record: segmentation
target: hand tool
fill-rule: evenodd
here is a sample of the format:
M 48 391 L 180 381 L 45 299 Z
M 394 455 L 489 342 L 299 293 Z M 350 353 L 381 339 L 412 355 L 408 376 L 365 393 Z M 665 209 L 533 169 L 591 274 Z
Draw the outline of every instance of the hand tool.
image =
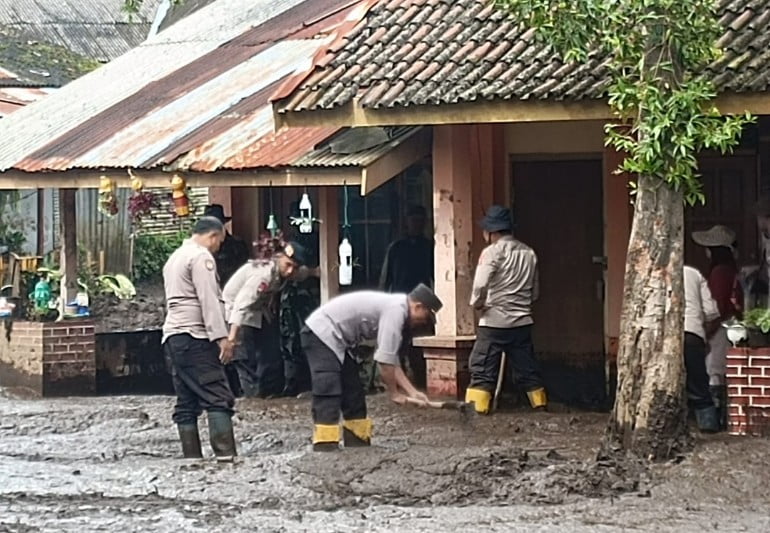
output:
M 420 407 L 424 407 L 436 409 L 447 409 L 459 411 L 463 417 L 463 420 L 467 422 L 476 414 L 473 404 L 461 401 L 432 401 L 424 402 L 407 396 L 406 403 Z
M 491 413 L 497 410 L 499 396 L 500 396 L 504 379 L 505 374 L 506 358 L 506 353 L 502 351 L 501 357 L 498 375 L 496 387 L 492 405 Z

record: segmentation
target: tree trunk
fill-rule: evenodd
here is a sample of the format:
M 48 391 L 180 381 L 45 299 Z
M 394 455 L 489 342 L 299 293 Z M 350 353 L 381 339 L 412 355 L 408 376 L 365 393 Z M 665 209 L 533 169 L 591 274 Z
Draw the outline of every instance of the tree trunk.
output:
M 682 193 L 673 189 L 658 178 L 640 176 L 627 258 L 618 360 L 618 384 L 616 400 L 602 451 L 605 455 L 619 451 L 628 452 L 654 460 L 664 459 L 681 452 L 688 442 L 684 393 L 683 336 L 684 291 L 683 286 L 683 233 L 684 213 Z

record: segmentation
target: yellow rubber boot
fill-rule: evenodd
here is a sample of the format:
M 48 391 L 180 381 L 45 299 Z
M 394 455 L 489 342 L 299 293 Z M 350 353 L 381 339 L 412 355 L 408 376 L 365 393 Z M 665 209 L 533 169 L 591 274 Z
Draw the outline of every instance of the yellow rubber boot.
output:
M 370 446 L 373 430 L 373 424 L 370 418 L 356 419 L 343 421 L 343 435 L 345 447 L 363 447 Z
M 341 436 L 340 424 L 332 425 L 314 424 L 313 439 L 313 451 L 333 451 L 339 449 L 339 443 Z
M 489 413 L 492 396 L 491 392 L 476 388 L 469 388 L 466 390 L 465 403 L 473 403 L 475 411 L 481 414 L 487 414 Z
M 544 409 L 547 405 L 547 397 L 545 389 L 541 387 L 527 392 L 527 395 L 530 402 L 532 408 L 537 409 Z

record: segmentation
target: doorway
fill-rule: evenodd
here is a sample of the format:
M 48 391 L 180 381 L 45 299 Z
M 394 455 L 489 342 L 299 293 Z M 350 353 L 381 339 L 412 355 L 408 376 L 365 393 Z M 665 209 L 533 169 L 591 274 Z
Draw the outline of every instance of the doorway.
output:
M 534 304 L 534 344 L 544 375 L 549 394 L 555 401 L 588 407 L 604 407 L 606 403 L 604 356 L 604 268 L 602 162 L 598 159 L 578 160 L 513 161 L 514 215 L 516 219 L 516 237 L 532 247 L 538 255 L 540 282 L 540 300 Z

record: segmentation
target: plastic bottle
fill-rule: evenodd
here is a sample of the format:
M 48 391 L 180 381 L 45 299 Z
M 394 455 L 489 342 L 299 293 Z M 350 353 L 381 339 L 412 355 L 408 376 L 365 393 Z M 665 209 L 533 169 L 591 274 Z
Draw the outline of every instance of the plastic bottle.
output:
M 339 284 L 343 286 L 348 286 L 352 284 L 353 273 L 352 256 L 352 247 L 347 238 L 344 237 L 339 247 Z

